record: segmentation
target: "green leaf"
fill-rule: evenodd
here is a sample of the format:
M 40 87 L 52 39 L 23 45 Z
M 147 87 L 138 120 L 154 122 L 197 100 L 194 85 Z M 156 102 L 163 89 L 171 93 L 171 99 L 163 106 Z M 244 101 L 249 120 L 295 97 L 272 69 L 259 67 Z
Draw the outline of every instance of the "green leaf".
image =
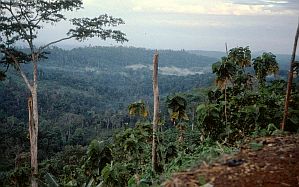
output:
M 46 182 L 49 186 L 50 187 L 58 187 L 59 186 L 55 179 L 54 178 L 50 173 L 46 173 L 45 177 L 44 177 L 46 181 Z

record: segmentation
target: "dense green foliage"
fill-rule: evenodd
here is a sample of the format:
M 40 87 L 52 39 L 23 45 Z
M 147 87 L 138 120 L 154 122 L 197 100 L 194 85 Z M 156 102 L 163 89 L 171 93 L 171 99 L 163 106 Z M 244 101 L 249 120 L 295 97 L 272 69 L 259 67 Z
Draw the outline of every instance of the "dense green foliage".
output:
M 150 68 L 132 70 L 126 66 L 142 63 L 150 66 L 152 59 L 151 50 L 119 47 L 94 47 L 69 50 L 64 50 L 56 48 L 50 49 L 49 59 L 40 63 L 39 76 L 39 98 L 40 120 L 39 147 L 39 161 L 50 159 L 60 151 L 65 150 L 65 146 L 88 145 L 94 138 L 99 137 L 104 140 L 112 136 L 113 130 L 123 127 L 132 127 L 139 118 L 128 114 L 128 105 L 138 100 L 143 99 L 149 110 L 152 96 L 152 81 Z M 5 181 L 6 172 L 15 168 L 15 158 L 29 152 L 29 146 L 27 120 L 28 122 L 27 99 L 29 93 L 25 91 L 25 86 L 16 73 L 8 70 L 6 80 L 1 82 L 0 96 L 1 150 L 1 181 Z M 208 86 L 211 82 L 212 75 L 208 74 L 202 75 L 195 74 L 183 76 L 161 74 L 160 78 L 161 82 L 160 87 L 162 101 L 169 93 L 173 93 L 191 90 L 195 87 Z M 186 68 L 191 67 L 199 69 L 205 68 L 207 64 L 214 62 L 212 58 L 199 57 L 182 51 L 161 51 L 161 57 L 160 62 L 166 66 Z M 30 69 L 30 65 L 23 66 L 25 72 Z M 60 178 L 54 171 L 53 176 Z M 148 118 L 151 118 L 150 110 Z M 97 71 L 92 71 L 93 67 Z M 201 77 L 211 77 L 204 79 Z M 163 110 L 167 112 L 165 106 Z
M 250 67 L 251 63 L 251 56 L 248 47 L 244 48 L 243 47 L 231 49 L 227 57 L 223 57 L 222 60 L 212 65 L 214 74 L 216 72 L 216 82 L 219 87 L 209 92 L 209 102 L 198 106 L 197 110 L 198 116 L 199 124 L 203 129 L 204 136 L 209 137 L 215 140 L 221 140 L 229 143 L 233 143 L 242 138 L 249 135 L 254 131 L 260 129 L 266 129 L 271 123 L 278 129 L 282 119 L 286 85 L 286 82 L 282 79 L 267 81 L 267 76 L 278 72 L 278 64 L 276 60 L 276 56 L 271 53 L 264 53 L 260 56 L 253 59 L 254 75 Z M 288 124 L 289 131 L 298 129 L 298 100 L 292 100 Z M 298 91 L 294 86 L 292 98 L 294 99 L 298 97 Z
M 193 55 L 183 51 L 160 51 L 160 65 L 159 80 L 161 107 L 158 135 L 158 173 L 151 172 L 151 153 L 152 131 L 151 123 L 152 91 L 151 63 L 153 50 L 118 47 L 91 47 L 69 50 L 64 50 L 57 48 L 49 49 L 50 54 L 49 59 L 41 62 L 39 102 L 40 100 L 41 127 L 39 137 L 40 183 L 46 185 L 58 183 L 63 186 L 95 186 L 100 184 L 104 186 L 146 186 L 158 184 L 171 175 L 171 173 L 194 165 L 204 161 L 209 162 L 221 154 L 236 151 L 236 142 L 248 135 L 271 134 L 277 131 L 281 120 L 286 83 L 283 79 L 275 79 L 270 76 L 263 76 L 264 83 L 260 85 L 256 75 L 257 68 L 249 67 L 252 63 L 249 47 L 232 49 L 227 57 L 223 57 L 216 63 L 217 59 Z M 24 84 L 10 71 L 6 80 L 0 83 L 0 92 L 1 106 L 0 113 L 1 131 L 0 176 L 1 186 L 19 185 L 28 186 L 30 171 L 26 100 L 28 93 L 23 91 Z M 298 79 L 296 79 L 293 88 L 289 120 L 287 126 L 290 131 L 298 130 L 299 119 Z M 189 73 L 185 75 L 165 72 L 170 67 L 177 67 L 180 71 L 190 70 L 200 71 L 212 67 L 215 76 L 208 72 L 202 75 Z M 211 86 L 214 76 L 219 87 Z M 259 71 L 267 74 L 274 71 L 268 71 L 265 65 L 266 71 Z M 273 55 L 265 52 L 260 58 L 264 55 Z

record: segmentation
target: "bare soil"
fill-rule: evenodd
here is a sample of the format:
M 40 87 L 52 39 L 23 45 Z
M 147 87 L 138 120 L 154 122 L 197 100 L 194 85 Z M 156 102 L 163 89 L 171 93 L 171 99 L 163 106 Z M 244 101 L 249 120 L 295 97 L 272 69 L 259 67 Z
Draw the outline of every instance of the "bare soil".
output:
M 223 156 L 222 158 L 210 165 L 204 163 L 197 167 L 188 171 L 177 173 L 175 173 L 171 179 L 163 183 L 163 186 L 170 187 L 198 186 L 215 187 L 260 187 L 258 186 L 267 187 L 299 187 L 299 134 L 293 135 L 270 137 L 264 137 L 253 139 L 248 139 L 245 144 L 241 148 L 239 153 L 229 156 Z

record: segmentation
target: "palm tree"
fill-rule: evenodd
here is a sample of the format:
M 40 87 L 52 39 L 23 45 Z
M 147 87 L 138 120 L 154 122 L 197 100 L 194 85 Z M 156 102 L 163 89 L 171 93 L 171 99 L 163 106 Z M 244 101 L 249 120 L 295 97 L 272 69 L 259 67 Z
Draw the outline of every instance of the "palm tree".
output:
M 276 60 L 276 56 L 270 52 L 271 53 L 264 53 L 260 56 L 256 58 L 253 59 L 253 64 L 255 72 L 255 73 L 259 82 L 260 86 L 264 86 L 266 79 L 267 76 L 273 74 L 275 75 L 278 71 L 279 69 L 278 64 Z
M 216 74 L 216 85 L 222 90 L 224 90 L 225 102 L 225 121 L 227 124 L 227 105 L 226 107 L 227 99 L 227 94 L 226 92 L 228 83 L 231 82 L 232 78 L 236 73 L 237 69 L 236 64 L 230 58 L 226 57 L 222 57 L 222 59 L 212 65 L 212 72 Z
M 146 108 L 146 106 L 144 102 L 145 101 L 139 100 L 141 101 L 135 102 L 133 103 L 128 106 L 129 111 L 129 115 L 133 116 L 137 116 L 145 118 L 148 116 L 148 112 Z
M 187 103 L 186 99 L 180 96 L 174 96 L 172 97 L 167 97 L 167 106 L 169 111 L 170 117 L 174 125 L 178 127 L 179 131 L 180 131 L 179 142 L 182 142 L 184 139 L 183 135 L 184 127 L 182 123 L 181 122 L 182 120 L 186 121 L 190 120 L 189 119 L 186 112 L 187 104 Z M 177 122 L 177 121 L 179 121 L 178 125 Z
M 251 64 L 251 52 L 248 46 L 244 48 L 243 47 L 239 47 L 231 49 L 230 50 L 229 55 L 228 53 L 228 58 L 234 62 L 244 70 L 244 68 L 250 66 Z
M 225 89 L 229 81 L 231 81 L 232 77 L 235 75 L 236 71 L 237 70 L 236 65 L 231 59 L 226 57 L 222 57 L 222 59 L 212 65 L 212 72 L 216 74 L 216 84 L 221 90 Z

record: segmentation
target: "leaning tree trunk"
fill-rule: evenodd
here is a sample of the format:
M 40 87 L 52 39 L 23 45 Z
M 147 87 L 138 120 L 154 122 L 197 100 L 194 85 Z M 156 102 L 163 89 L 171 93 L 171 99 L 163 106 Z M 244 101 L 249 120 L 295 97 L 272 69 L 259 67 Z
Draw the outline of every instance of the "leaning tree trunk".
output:
M 158 79 L 158 53 L 156 52 L 153 59 L 153 87 L 154 101 L 154 105 L 153 124 L 153 130 L 152 149 L 152 168 L 153 172 L 157 171 L 158 162 L 157 161 L 157 131 L 159 116 L 159 98 Z
M 284 112 L 283 119 L 281 123 L 281 130 L 283 131 L 285 127 L 286 122 L 288 115 L 288 111 L 289 101 L 291 93 L 291 89 L 293 78 L 294 65 L 296 53 L 297 46 L 299 34 L 299 23 L 298 21 L 297 31 L 295 37 L 295 39 L 293 49 L 292 56 L 290 64 L 290 69 L 288 73 L 288 77 L 287 88 L 285 101 Z

